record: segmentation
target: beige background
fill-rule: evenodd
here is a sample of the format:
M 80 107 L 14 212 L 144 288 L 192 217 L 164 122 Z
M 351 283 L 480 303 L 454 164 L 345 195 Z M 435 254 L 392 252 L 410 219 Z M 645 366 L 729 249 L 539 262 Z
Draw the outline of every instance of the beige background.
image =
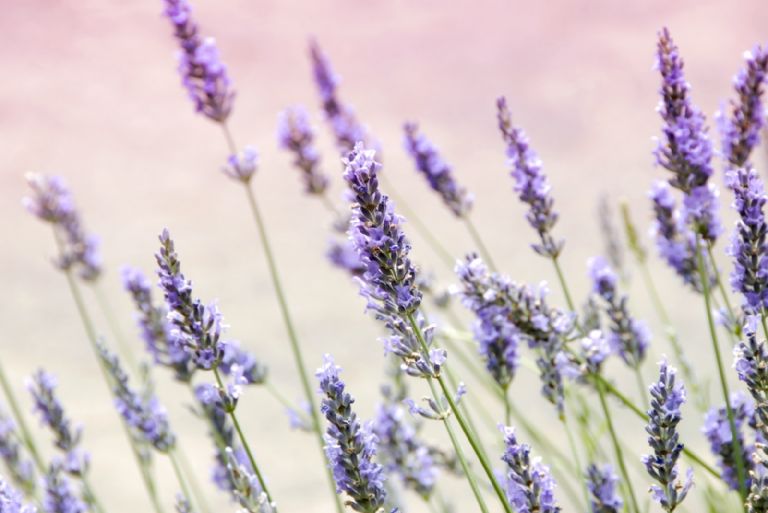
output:
M 516 121 L 525 127 L 546 165 L 561 218 L 556 231 L 568 239 L 562 263 L 579 297 L 586 293 L 585 259 L 601 250 L 594 205 L 601 194 L 628 198 L 645 233 L 650 211 L 645 196 L 652 179 L 662 173 L 652 167 L 652 138 L 660 126 L 655 110 L 658 79 L 652 69 L 656 30 L 666 23 L 681 46 L 696 102 L 709 114 L 731 93 L 730 82 L 745 49 L 766 38 L 768 7 L 764 2 L 666 1 L 623 2 L 393 1 L 368 2 L 226 1 L 198 0 L 193 7 L 205 33 L 216 36 L 239 93 L 231 123 L 238 142 L 258 145 L 264 157 L 254 184 L 268 222 L 308 361 L 314 369 L 324 352 L 335 353 L 364 418 L 373 413 L 382 366 L 378 327 L 363 315 L 361 301 L 341 273 L 329 270 L 324 258 L 329 221 L 320 204 L 304 196 L 288 156 L 276 149 L 274 130 L 277 111 L 294 102 L 310 106 L 322 127 L 306 55 L 307 36 L 316 35 L 344 79 L 341 92 L 384 143 L 389 176 L 457 256 L 473 248 L 464 232 L 415 174 L 401 148 L 401 122 L 417 119 L 477 198 L 475 219 L 503 270 L 519 281 L 555 280 L 548 263 L 527 249 L 533 235 L 512 192 L 495 123 L 494 98 L 506 93 Z M 59 376 L 69 414 L 86 425 L 85 446 L 94 452 L 94 484 L 111 513 L 148 510 L 148 505 L 63 280 L 50 264 L 53 249 L 49 231 L 21 210 L 25 171 L 48 171 L 67 177 L 89 228 L 101 235 L 107 272 L 103 280 L 124 331 L 136 340 L 129 303 L 120 289 L 117 268 L 129 262 L 151 272 L 157 235 L 163 226 L 171 228 L 187 272 L 201 298 L 218 299 L 232 333 L 268 361 L 274 379 L 291 397 L 300 394 L 286 340 L 242 191 L 218 172 L 226 151 L 217 127 L 193 113 L 175 71 L 175 45 L 159 1 L 125 2 L 82 0 L 63 2 L 33 0 L 5 3 L 0 21 L 3 79 L 0 83 L 0 238 L 4 243 L 0 256 L 0 355 L 4 366 L 23 395 L 23 379 L 41 364 Z M 289 430 L 281 410 L 263 391 L 253 389 L 242 401 L 243 422 L 283 511 L 331 512 L 314 440 Z M 713 369 L 700 301 L 682 288 L 671 273 L 654 260 L 656 278 L 700 374 L 710 376 Z M 172 419 L 202 478 L 207 478 L 211 450 L 201 425 L 184 410 L 185 393 L 157 372 L 161 396 L 171 409 Z M 551 408 L 539 399 L 536 378 L 524 372 L 514 389 L 521 408 L 559 444 L 563 439 Z M 622 410 L 616 415 L 636 458 L 645 451 L 643 427 Z M 323 129 L 319 139 L 337 198 L 342 186 L 329 135 Z M 452 279 L 419 237 L 413 234 L 416 258 L 432 266 L 445 284 Z M 701 418 L 690 408 L 683 428 L 688 444 L 702 449 Z M 633 307 L 659 331 L 641 285 L 633 283 Z M 169 504 L 176 489 L 168 464 L 161 462 L 162 494 Z M 444 493 L 471 509 L 466 485 L 448 482 Z M 668 350 L 658 335 L 645 371 L 649 382 L 655 372 L 652 363 Z M 625 390 L 635 390 L 618 365 L 611 369 Z M 222 511 L 234 509 L 220 493 L 208 493 Z M 648 479 L 638 473 L 641 496 Z M 445 446 L 444 433 L 428 426 Z M 37 432 L 40 443 L 48 447 L 46 433 Z M 426 510 L 414 499 L 412 511 Z M 553 282 L 553 301 L 561 300 Z

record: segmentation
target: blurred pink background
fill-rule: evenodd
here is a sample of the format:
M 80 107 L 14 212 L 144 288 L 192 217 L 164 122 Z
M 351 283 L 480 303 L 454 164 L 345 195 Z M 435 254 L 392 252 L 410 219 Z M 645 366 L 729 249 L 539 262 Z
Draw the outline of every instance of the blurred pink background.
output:
M 205 35 L 215 35 L 238 92 L 231 126 L 239 144 L 255 144 L 263 155 L 254 186 L 269 226 L 309 365 L 318 366 L 323 352 L 332 352 L 342 366 L 363 418 L 372 415 L 383 367 L 378 325 L 365 316 L 354 286 L 324 261 L 330 220 L 318 202 L 304 196 L 289 156 L 276 148 L 275 123 L 279 110 L 298 102 L 312 109 L 326 168 L 333 178 L 333 195 L 338 199 L 343 188 L 333 145 L 321 117 L 307 57 L 307 38 L 315 35 L 343 79 L 340 93 L 382 142 L 390 179 L 458 258 L 473 248 L 465 232 L 415 173 L 401 146 L 401 123 L 416 119 L 476 198 L 474 218 L 502 269 L 518 281 L 552 281 L 553 301 L 561 301 L 549 263 L 528 250 L 533 237 L 511 188 L 495 120 L 494 99 L 505 93 L 516 121 L 526 129 L 550 176 L 561 219 L 555 231 L 568 239 L 562 263 L 579 298 L 587 292 L 585 260 L 603 250 L 595 215 L 597 197 L 627 198 L 644 233 L 651 216 L 645 196 L 652 180 L 664 174 L 652 166 L 652 139 L 660 125 L 655 109 L 658 78 L 652 69 L 656 30 L 667 24 L 680 47 L 696 103 L 709 115 L 731 94 L 731 78 L 742 64 L 742 51 L 767 40 L 768 4 L 762 1 L 524 2 L 494 1 L 195 1 L 192 6 Z M 275 382 L 293 398 L 301 395 L 266 268 L 242 191 L 219 172 L 227 151 L 218 127 L 194 113 L 176 74 L 175 42 L 159 1 L 30 1 L 5 3 L 0 28 L 5 40 L 0 57 L 4 78 L 0 83 L 0 236 L 5 248 L 0 254 L 0 359 L 28 406 L 22 380 L 40 365 L 60 376 L 60 392 L 71 416 L 85 424 L 85 446 L 94 452 L 94 484 L 110 513 L 144 510 L 149 506 L 61 274 L 52 268 L 53 243 L 49 231 L 20 208 L 26 171 L 60 173 L 70 184 L 89 230 L 100 234 L 107 271 L 103 282 L 125 332 L 140 348 L 129 302 L 120 289 L 118 267 L 130 263 L 152 273 L 157 235 L 164 226 L 174 234 L 186 273 L 205 300 L 217 298 L 233 335 L 266 360 Z M 289 431 L 282 410 L 262 391 L 254 388 L 242 400 L 242 419 L 282 511 L 329 512 L 331 507 L 313 438 Z M 700 301 L 654 258 L 657 280 L 701 376 L 713 373 Z M 206 483 L 212 451 L 202 426 L 181 406 L 189 397 L 162 372 L 156 372 L 160 394 L 214 504 L 224 511 L 236 508 Z M 536 377 L 526 372 L 514 386 L 522 408 L 559 443 L 562 436 L 551 407 L 539 398 Z M 657 332 L 645 372 L 649 382 L 666 347 L 643 287 L 633 282 L 633 307 Z M 640 488 L 648 481 L 636 460 L 645 450 L 643 426 L 621 410 L 618 419 L 634 451 L 632 471 Z M 416 259 L 435 271 L 443 285 L 453 279 L 412 229 Z M 462 512 L 473 506 L 467 486 L 449 481 L 445 492 Z M 688 443 L 702 451 L 701 420 L 692 410 L 683 427 Z M 161 491 L 169 506 L 176 489 L 167 461 L 159 462 Z M 40 444 L 50 449 L 48 433 L 35 430 Z M 427 428 L 447 447 L 442 429 Z M 417 499 L 408 511 L 425 511 Z M 488 431 L 488 441 L 498 443 L 498 435 Z M 717 250 L 725 264 L 723 240 Z M 723 192 L 724 211 L 731 201 Z

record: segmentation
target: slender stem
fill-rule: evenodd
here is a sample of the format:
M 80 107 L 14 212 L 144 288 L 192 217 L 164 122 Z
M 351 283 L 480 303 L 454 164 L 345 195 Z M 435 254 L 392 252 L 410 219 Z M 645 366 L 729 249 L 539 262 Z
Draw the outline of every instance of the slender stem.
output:
M 442 375 L 438 375 L 437 380 L 441 387 L 444 398 L 448 403 L 462 430 L 470 445 L 477 456 L 492 486 L 504 508 L 507 513 L 512 513 L 511 507 L 506 498 L 505 494 L 498 481 L 488 460 L 485 456 L 478 441 L 472 432 L 466 420 L 454 401 L 452 393 L 449 389 Z M 407 314 L 407 319 L 418 340 L 425 357 L 428 358 L 429 350 L 428 346 L 414 318 L 413 314 Z M 433 389 L 433 396 L 436 401 L 441 400 Z M 460 450 L 459 444 L 454 444 L 458 454 Z
M 132 370 L 137 371 L 139 367 L 130 346 L 121 329 L 106 295 L 103 290 L 101 283 L 93 283 L 92 288 L 96 297 L 97 301 L 111 331 L 120 349 L 123 356 Z
M 714 254 L 712 244 L 708 242 L 706 245 L 708 254 L 715 276 L 718 288 L 724 303 L 725 307 L 727 310 L 731 319 L 736 319 L 735 311 L 731 305 L 728 294 L 726 290 L 717 265 Z M 741 335 L 741 326 L 737 323 L 734 328 L 735 332 L 728 332 L 737 337 Z
M 247 440 L 242 430 L 234 411 L 227 411 L 238 435 L 241 444 L 245 450 L 252 468 L 263 491 L 266 495 L 269 503 L 274 503 L 273 499 L 267 488 L 266 483 L 260 471 Z M 213 371 L 218 385 L 223 390 L 225 386 L 217 367 L 213 367 Z
M 639 364 L 634 369 L 635 378 L 638 389 L 639 395 L 640 395 L 643 407 L 647 410 L 649 408 L 648 395 L 648 388 L 645 384 Z
M 478 434 L 479 433 L 470 415 L 468 407 L 463 401 L 459 405 L 466 419 L 470 429 L 478 441 L 479 448 L 487 458 L 487 453 Z M 445 367 L 444 369 L 451 388 L 456 389 L 458 386 L 458 381 L 449 368 Z
M 275 292 L 288 336 L 293 355 L 306 400 L 309 406 L 313 429 L 317 439 L 319 448 L 325 462 L 327 458 L 323 449 L 324 443 L 317 408 L 307 372 L 298 338 L 288 307 L 281 283 L 276 263 L 266 231 L 266 227 L 257 204 L 255 196 L 250 186 L 245 184 L 245 189 L 247 197 L 259 234 Z M 343 508 L 336 492 L 336 486 L 330 466 L 325 465 L 328 482 L 334 498 L 336 508 L 338 513 L 343 513 Z
M 44 472 L 45 467 L 36 446 L 33 438 L 16 399 L 13 390 L 8 381 L 1 364 L 0 366 L 0 387 L 3 391 L 14 419 L 21 433 L 21 437 L 35 464 L 40 471 Z
M 578 470 L 576 473 L 576 479 L 582 483 L 581 487 L 584 493 L 584 497 L 585 505 L 589 505 L 589 493 L 585 479 L 579 479 L 580 474 L 584 472 L 585 466 L 583 468 L 579 455 L 571 430 L 568 425 L 565 414 L 560 419 L 564 430 L 567 436 L 568 441 L 573 463 Z
M 496 272 L 497 268 L 493 260 L 489 251 L 484 243 L 469 214 L 467 214 L 463 219 L 472 239 L 477 246 L 480 253 L 492 271 Z
M 324 207 L 332 214 L 338 219 L 342 217 L 342 213 L 328 196 L 325 191 L 318 195 Z
M 174 473 L 176 477 L 182 492 L 184 496 L 187 500 L 192 500 L 192 495 L 190 494 L 190 490 L 184 478 L 180 467 L 175 454 L 175 448 L 167 453 L 170 461 L 172 465 Z M 198 505 L 199 509 L 201 506 L 199 503 Z
M 196 502 L 202 511 L 212 511 L 210 505 L 206 499 L 205 494 L 202 490 L 200 483 L 198 481 L 190 463 L 186 456 L 185 452 L 179 447 L 177 442 L 175 454 L 182 471 L 182 475 L 186 476 L 190 486 Z
M 511 400 L 509 392 L 509 386 L 504 388 L 504 409 L 505 413 L 504 415 L 505 421 L 505 425 L 509 426 L 511 423 L 512 409 Z
M 83 494 L 85 498 L 87 503 L 92 506 L 93 510 L 97 513 L 104 513 L 105 510 L 95 494 L 89 480 L 85 474 L 83 474 L 79 476 L 83 487 Z
M 475 478 L 469 465 L 460 443 L 450 422 L 450 418 L 446 417 L 443 422 L 452 444 L 454 447 L 458 460 L 467 479 L 480 509 L 484 513 L 489 513 L 489 512 Z M 439 395 L 432 378 L 427 378 L 432 394 L 436 399 Z
M 615 430 L 609 408 L 605 396 L 605 391 L 601 381 L 596 379 L 598 393 L 600 402 L 605 418 L 613 446 L 618 465 L 629 494 L 630 501 L 632 508 L 635 513 L 640 513 L 641 511 L 638 505 L 634 490 L 627 470 L 621 446 Z
M 742 499 L 746 498 L 747 491 L 745 467 L 739 434 L 736 425 L 733 410 L 731 406 L 729 389 L 719 346 L 716 329 L 711 310 L 709 283 L 709 278 L 707 274 L 704 259 L 701 250 L 701 244 L 699 236 L 697 236 L 696 247 L 698 258 L 698 265 L 702 286 L 708 324 L 712 346 L 717 366 L 729 424 L 731 430 L 733 450 L 735 454 L 737 475 L 739 484 L 739 489 Z
M 567 303 L 568 307 L 572 312 L 576 312 L 576 308 L 565 279 L 564 275 L 560 266 L 558 257 L 553 256 L 551 259 L 553 263 L 560 284 Z M 578 329 L 581 331 L 581 328 Z

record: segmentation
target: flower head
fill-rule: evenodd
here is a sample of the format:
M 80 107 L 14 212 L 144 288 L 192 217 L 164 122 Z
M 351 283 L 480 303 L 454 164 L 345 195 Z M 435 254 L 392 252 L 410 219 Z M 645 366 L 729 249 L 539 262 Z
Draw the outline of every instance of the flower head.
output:
M 44 513 L 85 513 L 88 509 L 85 503 L 77 497 L 76 493 L 72 490 L 72 486 L 70 482 L 63 474 L 63 470 L 58 464 L 53 464 L 46 475 L 44 481 L 45 494 L 42 503 L 42 508 Z
M 414 123 L 405 123 L 404 128 L 405 135 L 404 144 L 406 149 L 413 159 L 417 169 L 427 180 L 431 188 L 439 194 L 444 202 L 457 217 L 463 217 L 467 215 L 472 207 L 473 197 L 462 187 L 457 184 L 452 169 L 442 158 L 431 142 L 418 130 L 418 126 Z
M 30 493 L 34 491 L 35 487 L 35 479 L 33 462 L 24 456 L 20 435 L 13 420 L 4 411 L 0 410 L 0 459 L 2 459 L 9 476 L 17 486 L 21 487 L 25 492 Z M 0 476 L 0 495 L 11 490 L 10 485 L 5 484 Z M 3 499 L 0 499 L 1 505 Z M 5 511 L 0 508 L 3 513 Z
M 346 492 L 355 510 L 364 513 L 375 513 L 383 506 L 386 496 L 382 466 L 375 461 L 377 439 L 370 424 L 361 426 L 351 407 L 354 401 L 351 395 L 345 391 L 345 385 L 339 375 L 340 368 L 336 365 L 330 355 L 325 355 L 323 366 L 317 370 L 316 375 L 320 384 L 320 391 L 323 396 L 321 407 L 321 412 L 329 422 L 325 437 L 326 444 L 325 449 L 337 486 L 337 493 Z
M 195 106 L 196 111 L 217 122 L 225 122 L 230 113 L 235 94 L 226 67 L 221 61 L 215 40 L 209 37 L 204 38 L 200 35 L 198 26 L 192 17 L 191 7 L 188 0 L 164 0 L 164 13 L 174 28 L 174 34 L 180 46 L 178 57 L 178 68 L 183 84 Z
M 36 513 L 37 510 L 35 506 L 25 504 L 21 494 L 11 486 L 8 482 L 4 480 L 3 476 L 0 476 L 0 513 Z
M 590 495 L 590 513 L 619 513 L 623 507 L 623 502 L 620 498 L 617 492 L 617 485 L 619 480 L 612 467 L 608 464 L 600 466 L 594 464 L 590 464 L 587 470 L 587 485 Z
M 554 210 L 554 202 L 550 194 L 551 188 L 547 177 L 542 170 L 542 164 L 536 153 L 530 148 L 527 136 L 521 129 L 512 125 L 511 116 L 505 98 L 501 97 L 497 101 L 499 127 L 507 147 L 508 163 L 512 177 L 515 181 L 515 190 L 518 194 L 520 200 L 528 205 L 529 210 L 526 216 L 529 223 L 537 232 L 540 238 L 540 243 L 532 246 L 537 253 L 551 257 L 557 257 L 562 249 L 564 242 L 555 240 L 551 233 L 558 219 L 558 215 Z
M 59 244 L 59 254 L 55 264 L 64 271 L 75 270 L 84 281 L 95 281 L 101 274 L 101 257 L 98 249 L 99 243 L 97 237 L 88 234 L 84 231 L 80 217 L 75 207 L 73 199 L 69 190 L 62 179 L 56 176 L 47 176 L 40 174 L 28 174 L 26 179 L 34 195 L 23 198 L 23 204 L 29 212 L 44 221 L 52 224 Z
M 295 106 L 282 111 L 278 118 L 278 142 L 280 147 L 290 152 L 294 155 L 293 165 L 301 171 L 305 189 L 308 194 L 323 194 L 327 189 L 329 181 L 320 168 L 320 159 L 319 154 L 314 144 L 315 135 L 307 112 L 302 106 Z
M 702 430 L 709 442 L 711 452 L 717 457 L 723 480 L 734 490 L 739 490 L 739 482 L 737 474 L 737 455 L 726 407 L 714 407 L 707 412 Z M 752 467 L 750 456 L 754 449 L 747 444 L 744 437 L 744 429 L 745 425 L 753 424 L 755 411 L 754 404 L 744 393 L 733 393 L 730 399 L 730 406 L 733 413 L 736 430 L 742 453 L 741 458 L 748 472 Z M 750 486 L 749 481 L 746 486 Z
M 248 184 L 258 168 L 259 160 L 259 155 L 255 147 L 248 145 L 239 153 L 228 156 L 227 164 L 222 169 L 225 175 L 233 179 Z
M 502 459 L 507 465 L 505 474 L 507 498 L 517 513 L 557 513 L 562 510 L 557 504 L 554 492 L 556 485 L 548 467 L 542 464 L 538 458 L 532 458 L 530 454 L 530 447 L 526 444 L 521 444 L 517 439 L 514 428 L 504 426 L 503 431 L 504 435 L 505 451 Z

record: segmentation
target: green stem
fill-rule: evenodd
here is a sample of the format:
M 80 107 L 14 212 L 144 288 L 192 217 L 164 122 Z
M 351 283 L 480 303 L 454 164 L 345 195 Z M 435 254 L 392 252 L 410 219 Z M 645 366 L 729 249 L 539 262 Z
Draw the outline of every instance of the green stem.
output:
M 172 466 L 173 470 L 182 492 L 185 498 L 190 501 L 192 500 L 192 496 L 183 475 L 175 454 L 175 447 L 167 453 Z M 198 503 L 198 509 L 202 506 Z
M 553 256 L 551 259 L 553 263 L 556 273 L 568 306 L 569 310 L 575 313 L 576 311 L 575 305 L 566 282 L 565 278 L 559 263 L 558 257 Z M 581 331 L 581 328 L 578 329 Z
M 452 393 L 449 389 L 442 375 L 438 375 L 436 379 L 440 385 L 442 392 L 470 445 L 477 456 L 492 486 L 504 508 L 507 513 L 513 512 L 504 492 L 499 483 L 487 458 L 485 457 L 478 441 L 472 432 L 466 420 L 454 401 Z M 428 358 L 429 350 L 428 346 L 412 314 L 407 314 L 407 319 L 418 340 L 425 358 Z M 440 398 L 437 394 L 433 386 L 433 395 L 435 400 L 440 402 Z M 453 444 L 458 454 L 461 449 L 457 442 Z
M 640 513 L 641 511 L 638 505 L 633 486 L 631 484 L 630 478 L 625 463 L 622 449 L 617 435 L 615 430 L 609 408 L 605 396 L 605 391 L 601 380 L 596 380 L 598 393 L 601 406 L 604 414 L 618 464 L 629 494 L 630 501 L 632 508 L 635 513 Z
M 706 245 L 708 254 L 715 276 L 719 292 L 720 292 L 722 299 L 731 319 L 737 319 L 735 311 L 731 305 L 728 294 L 726 290 L 717 265 L 714 254 L 712 244 L 708 242 Z M 729 332 L 730 336 L 734 335 L 738 338 L 741 334 L 741 326 L 737 323 L 734 328 L 735 332 Z
M 469 214 L 467 214 L 463 219 L 472 239 L 477 246 L 479 251 L 483 258 L 487 263 L 492 272 L 496 272 L 497 268 L 493 260 L 489 251 L 484 243 Z
M 190 486 L 196 502 L 202 511 L 212 511 L 210 505 L 206 499 L 201 486 L 184 451 L 179 447 L 177 441 L 176 454 L 177 459 L 182 471 L 182 475 L 186 476 Z
M 86 502 L 91 505 L 96 513 L 104 513 L 105 510 L 95 494 L 91 485 L 86 475 L 84 473 L 80 476 L 80 480 L 82 484 L 84 496 L 86 497 Z
M 45 467 L 36 446 L 33 438 L 16 399 L 13 390 L 8 381 L 1 364 L 0 366 L 0 387 L 2 388 L 12 414 L 21 434 L 22 439 L 33 460 L 39 471 L 44 472 Z
M 703 255 L 700 249 L 701 245 L 699 236 L 697 236 L 696 245 L 698 260 L 699 273 L 701 280 L 707 319 L 714 354 L 717 366 L 729 424 L 732 436 L 732 440 L 733 450 L 735 454 L 737 474 L 739 485 L 739 491 L 743 500 L 747 496 L 745 465 L 743 459 L 741 444 L 738 431 L 736 426 L 734 414 L 730 402 L 730 394 L 717 336 L 717 332 L 711 310 L 709 283 L 709 278 L 707 274 Z
M 313 428 L 322 457 L 327 463 L 327 458 L 323 449 L 324 443 L 317 409 L 312 388 L 308 376 L 297 334 L 289 311 L 287 301 L 284 294 L 276 263 L 266 231 L 266 227 L 257 204 L 255 196 L 250 186 L 245 184 L 246 194 L 259 234 L 275 292 L 288 336 L 292 352 L 306 400 L 309 405 Z M 334 498 L 335 505 L 338 513 L 343 513 L 343 508 L 336 492 L 336 485 L 329 465 L 325 465 L 328 483 Z
M 634 369 L 635 378 L 638 389 L 644 409 L 646 410 L 649 408 L 648 395 L 648 389 L 644 381 L 640 368 L 639 363 Z
M 236 415 L 234 411 L 230 410 L 228 413 L 238 435 L 241 444 L 245 450 L 252 468 L 263 491 L 266 495 L 269 503 L 273 503 L 274 501 L 266 485 L 266 483 L 260 471 L 247 440 L 242 430 Z M 225 384 L 224 384 L 217 367 L 213 366 L 213 371 L 218 385 L 220 389 L 225 390 Z
M 135 358 L 132 350 L 123 334 L 112 308 L 102 287 L 101 283 L 93 283 L 92 288 L 96 297 L 97 301 L 111 331 L 121 351 L 120 351 L 130 367 L 134 372 L 138 371 L 139 367 Z
M 584 493 L 584 504 L 589 506 L 589 493 L 585 479 L 579 479 L 580 475 L 584 472 L 586 467 L 583 468 L 572 433 L 567 423 L 566 416 L 564 415 L 560 417 L 563 428 L 566 433 L 573 462 L 577 470 L 576 475 L 576 479 L 582 483 L 581 487 Z
M 488 454 L 479 436 L 478 431 L 470 415 L 468 407 L 463 401 L 459 405 L 466 419 L 470 429 L 478 441 L 480 449 L 487 458 L 487 454 Z M 449 384 L 454 389 L 458 389 L 458 381 L 451 371 L 448 367 L 444 367 Z

